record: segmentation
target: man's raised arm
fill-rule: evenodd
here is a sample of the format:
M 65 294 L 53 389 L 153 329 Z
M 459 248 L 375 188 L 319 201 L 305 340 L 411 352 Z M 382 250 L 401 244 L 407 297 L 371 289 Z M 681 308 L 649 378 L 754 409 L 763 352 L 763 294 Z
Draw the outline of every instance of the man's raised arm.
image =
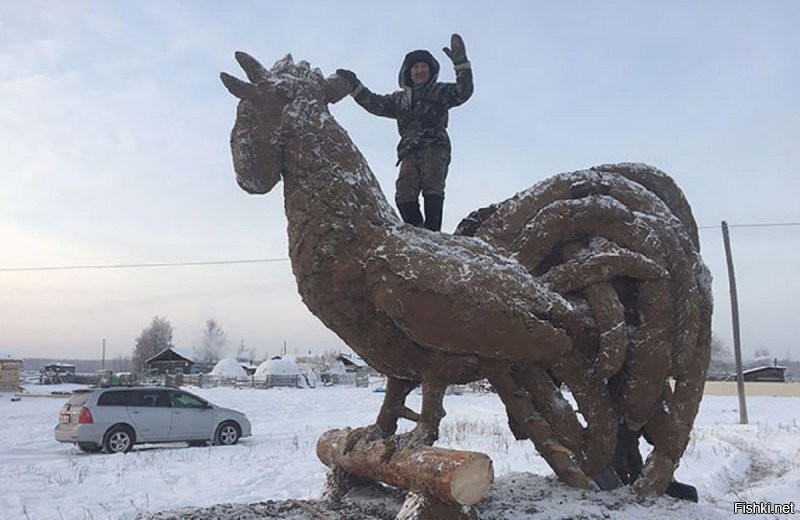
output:
M 356 102 L 371 114 L 383 117 L 397 118 L 397 105 L 392 95 L 379 95 L 372 92 L 360 82 L 355 73 L 346 69 L 337 69 L 336 74 L 346 80 L 351 87 L 350 95 L 354 98 Z
M 451 59 L 456 75 L 456 84 L 447 84 L 447 102 L 450 107 L 461 105 L 470 98 L 474 91 L 473 76 L 470 62 L 467 58 L 465 46 L 462 37 L 458 34 L 451 35 L 451 46 L 443 48 L 444 53 Z

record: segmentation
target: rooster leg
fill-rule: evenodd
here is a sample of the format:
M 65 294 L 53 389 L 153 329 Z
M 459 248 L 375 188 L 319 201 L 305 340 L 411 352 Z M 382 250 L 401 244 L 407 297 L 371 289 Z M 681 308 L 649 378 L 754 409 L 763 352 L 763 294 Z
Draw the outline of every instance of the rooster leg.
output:
M 387 436 L 392 435 L 396 432 L 398 421 L 400 417 L 415 421 L 419 419 L 419 415 L 414 412 L 405 406 L 405 402 L 408 395 L 419 383 L 415 381 L 405 380 L 392 377 L 388 377 L 385 396 L 379 413 L 376 420 L 377 427 Z
M 423 393 L 420 414 L 420 419 L 413 433 L 418 435 L 423 444 L 427 445 L 431 445 L 438 439 L 439 433 L 439 424 L 446 414 L 443 404 L 443 401 L 447 384 L 446 380 L 429 378 L 423 381 L 422 389 Z
M 391 448 L 387 448 L 387 456 L 391 456 L 392 452 L 398 449 L 405 449 L 426 446 L 432 446 L 438 438 L 440 422 L 446 414 L 442 403 L 447 385 L 447 381 L 440 378 L 424 378 L 422 384 L 422 404 L 417 424 L 414 429 L 407 433 L 398 435 L 392 438 Z
M 414 421 L 420 416 L 405 406 L 405 401 L 409 393 L 418 386 L 418 382 L 391 377 L 387 377 L 386 390 L 381 408 L 374 424 L 364 427 L 354 429 L 348 436 L 344 450 L 345 454 L 353 450 L 357 443 L 363 440 L 370 441 L 389 438 L 394 434 L 397 428 L 398 420 L 401 417 Z

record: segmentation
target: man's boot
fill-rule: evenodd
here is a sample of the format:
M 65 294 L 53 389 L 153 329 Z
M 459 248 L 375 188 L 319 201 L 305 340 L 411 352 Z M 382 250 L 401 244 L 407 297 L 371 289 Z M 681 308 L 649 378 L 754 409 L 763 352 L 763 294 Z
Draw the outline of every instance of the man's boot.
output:
M 424 195 L 425 217 L 425 227 L 432 231 L 440 231 L 441 229 L 444 197 L 437 195 Z
M 422 226 L 423 221 L 423 217 L 420 211 L 419 203 L 415 199 L 415 201 L 401 203 L 397 203 L 397 206 L 403 221 L 416 227 Z

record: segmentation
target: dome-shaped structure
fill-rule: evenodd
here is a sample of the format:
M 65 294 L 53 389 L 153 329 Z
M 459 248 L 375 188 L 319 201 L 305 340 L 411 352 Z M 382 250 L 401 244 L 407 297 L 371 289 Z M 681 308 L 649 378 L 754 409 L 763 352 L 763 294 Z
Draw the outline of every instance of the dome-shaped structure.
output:
M 219 361 L 210 373 L 210 375 L 225 378 L 232 378 L 245 380 L 248 379 L 247 373 L 238 361 L 233 358 L 227 358 Z
M 279 386 L 302 387 L 308 386 L 305 376 L 301 368 L 293 359 L 277 357 L 262 362 L 257 368 L 254 375 L 254 379 L 258 382 L 262 382 L 270 387 Z
M 276 375 L 300 375 L 302 372 L 300 368 L 293 360 L 277 357 L 263 362 L 256 368 L 255 376 Z

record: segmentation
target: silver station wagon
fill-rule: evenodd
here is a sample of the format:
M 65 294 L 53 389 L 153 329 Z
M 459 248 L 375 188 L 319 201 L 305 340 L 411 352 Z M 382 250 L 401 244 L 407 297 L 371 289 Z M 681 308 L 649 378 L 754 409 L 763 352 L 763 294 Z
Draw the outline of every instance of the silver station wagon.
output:
M 153 386 L 92 388 L 75 391 L 60 411 L 58 424 L 55 428 L 56 441 L 74 443 L 84 452 L 124 453 L 130 451 L 134 444 L 173 442 L 187 442 L 191 445 L 204 445 L 208 443 L 230 445 L 237 443 L 240 438 L 251 435 L 251 423 L 244 413 L 215 405 L 191 393 L 175 388 Z

